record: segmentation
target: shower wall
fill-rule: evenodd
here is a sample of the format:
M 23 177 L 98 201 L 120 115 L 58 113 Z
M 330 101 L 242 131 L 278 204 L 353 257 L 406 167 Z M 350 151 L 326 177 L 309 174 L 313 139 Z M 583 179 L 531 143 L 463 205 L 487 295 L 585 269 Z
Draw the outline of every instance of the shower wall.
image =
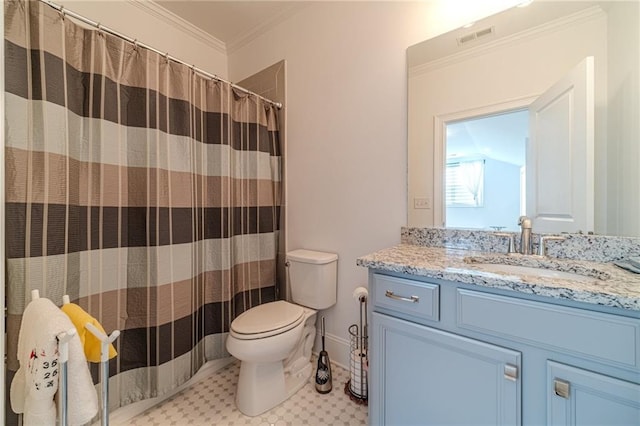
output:
M 237 84 L 245 88 L 274 101 L 279 102 L 283 105 L 278 114 L 278 120 L 280 127 L 281 173 L 282 184 L 281 189 L 280 230 L 279 234 L 277 264 L 277 293 L 279 298 L 285 299 L 286 283 L 286 271 L 285 267 L 286 253 L 288 251 L 287 238 L 287 154 L 286 115 L 287 110 L 286 103 L 286 61 L 282 60 L 242 80 Z

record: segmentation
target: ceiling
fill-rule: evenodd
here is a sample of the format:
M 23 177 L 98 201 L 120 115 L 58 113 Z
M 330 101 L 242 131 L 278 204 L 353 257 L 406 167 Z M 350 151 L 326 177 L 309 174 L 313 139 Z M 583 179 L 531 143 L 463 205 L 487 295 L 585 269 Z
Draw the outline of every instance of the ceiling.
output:
M 518 111 L 464 120 L 447 125 L 446 155 L 448 160 L 455 158 L 489 158 L 519 166 L 525 165 L 526 140 L 529 134 L 529 114 L 527 109 Z
M 167 10 L 192 24 L 226 44 L 227 51 L 232 51 L 266 30 L 287 18 L 302 8 L 307 6 L 311 2 L 293 1 L 236 1 L 198 0 L 154 0 L 154 2 Z

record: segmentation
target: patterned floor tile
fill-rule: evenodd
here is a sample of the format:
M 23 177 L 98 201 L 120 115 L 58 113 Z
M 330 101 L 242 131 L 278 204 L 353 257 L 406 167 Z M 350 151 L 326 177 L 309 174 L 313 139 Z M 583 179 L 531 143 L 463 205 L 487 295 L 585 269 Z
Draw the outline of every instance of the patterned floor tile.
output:
M 235 406 L 234 399 L 239 370 L 239 362 L 234 362 L 171 398 L 130 420 L 129 426 L 152 426 L 191 425 L 195 426 L 214 425 L 224 426 L 247 425 L 261 426 L 336 425 L 367 425 L 367 407 L 351 400 L 344 392 L 344 384 L 349 380 L 349 372 L 332 364 L 333 388 L 330 393 L 323 395 L 316 392 L 313 378 L 297 393 L 282 404 L 256 417 L 248 417 L 239 412 Z

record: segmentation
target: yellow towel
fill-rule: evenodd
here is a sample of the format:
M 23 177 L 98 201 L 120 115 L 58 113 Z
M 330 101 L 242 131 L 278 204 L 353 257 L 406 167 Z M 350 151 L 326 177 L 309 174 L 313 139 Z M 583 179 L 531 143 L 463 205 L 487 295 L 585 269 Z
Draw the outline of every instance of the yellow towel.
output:
M 101 362 L 101 341 L 89 331 L 86 331 L 85 324 L 90 323 L 96 327 L 100 331 L 104 332 L 103 328 L 98 321 L 85 311 L 79 305 L 72 303 L 68 303 L 61 307 L 62 311 L 67 314 L 76 328 L 87 359 L 88 361 L 96 363 Z M 109 359 L 113 358 L 118 354 L 111 343 L 109 346 Z

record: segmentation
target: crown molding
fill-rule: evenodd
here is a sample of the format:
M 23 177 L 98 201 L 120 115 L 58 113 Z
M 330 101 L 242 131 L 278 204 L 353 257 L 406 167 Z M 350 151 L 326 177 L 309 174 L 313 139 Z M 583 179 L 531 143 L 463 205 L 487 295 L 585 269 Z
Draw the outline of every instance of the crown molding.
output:
M 228 42 L 226 46 L 227 54 L 231 54 L 243 47 L 247 44 L 269 31 L 275 26 L 287 20 L 305 8 L 311 5 L 313 2 L 290 2 L 287 8 L 272 18 L 264 21 L 244 34 L 237 37 L 233 40 Z
M 168 10 L 151 0 L 126 0 L 131 4 L 137 7 L 152 16 L 172 25 L 172 26 L 190 36 L 202 42 L 208 46 L 226 55 L 227 53 L 227 47 L 225 43 L 216 38 L 179 16 Z
M 476 57 L 486 54 L 503 47 L 515 44 L 519 42 L 534 39 L 543 35 L 565 29 L 570 26 L 584 23 L 599 18 L 606 17 L 606 12 L 598 6 L 594 6 L 576 13 L 550 21 L 544 24 L 485 43 L 461 52 L 456 53 L 415 66 L 408 69 L 408 75 L 409 77 L 422 75 L 436 69 L 451 65 Z

